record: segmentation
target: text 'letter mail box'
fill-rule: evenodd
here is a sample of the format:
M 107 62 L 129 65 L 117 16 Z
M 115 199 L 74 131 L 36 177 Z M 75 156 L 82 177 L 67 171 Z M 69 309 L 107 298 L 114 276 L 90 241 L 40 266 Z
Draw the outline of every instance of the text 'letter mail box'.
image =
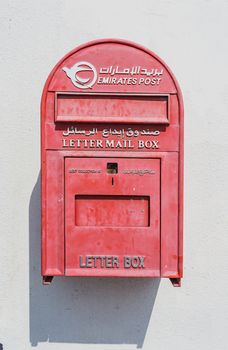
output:
M 121 40 L 105 39 L 88 43 L 75 49 L 65 56 L 54 68 L 48 78 L 43 91 L 41 107 L 42 159 L 42 273 L 44 283 L 49 283 L 54 276 L 105 276 L 128 277 L 163 277 L 170 278 L 174 285 L 179 286 L 182 275 L 182 233 L 183 157 L 183 105 L 181 93 L 176 80 L 167 65 L 152 52 L 136 44 Z

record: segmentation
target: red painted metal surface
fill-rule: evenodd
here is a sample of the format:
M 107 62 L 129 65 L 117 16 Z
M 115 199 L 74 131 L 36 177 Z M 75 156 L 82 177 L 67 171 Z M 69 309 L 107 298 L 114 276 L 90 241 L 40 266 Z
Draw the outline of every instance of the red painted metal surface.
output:
M 170 278 L 174 286 L 179 286 L 182 275 L 183 251 L 183 105 L 181 93 L 175 78 L 165 63 L 152 52 L 134 43 L 113 39 L 106 39 L 88 43 L 77 48 L 64 57 L 55 67 L 47 79 L 42 96 L 41 116 L 42 200 L 42 272 L 45 284 L 50 283 L 51 277 L 59 275 L 78 276 L 164 277 Z

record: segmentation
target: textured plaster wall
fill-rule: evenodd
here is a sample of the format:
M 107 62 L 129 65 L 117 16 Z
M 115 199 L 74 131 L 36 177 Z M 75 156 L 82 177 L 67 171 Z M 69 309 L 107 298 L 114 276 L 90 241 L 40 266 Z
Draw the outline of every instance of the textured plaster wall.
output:
M 228 224 L 227 208 L 228 204 L 228 79 L 228 2 L 220 0 L 212 1 L 157 1 L 153 0 L 79 1 L 42 1 L 6 1 L 0 0 L 0 109 L 1 113 L 0 160 L 0 217 L 1 228 L 0 241 L 0 341 L 3 349 L 12 350 L 45 349 L 77 349 L 122 350 L 140 348 L 147 350 L 183 349 L 188 350 L 226 350 L 228 346 L 227 332 L 228 326 Z M 39 107 L 41 92 L 46 78 L 53 66 L 64 54 L 81 43 L 101 37 L 125 38 L 142 44 L 155 52 L 166 61 L 175 74 L 183 91 L 185 106 L 185 274 L 182 288 L 173 288 L 168 280 L 152 280 L 55 278 L 51 287 L 42 287 L 40 276 L 40 204 Z

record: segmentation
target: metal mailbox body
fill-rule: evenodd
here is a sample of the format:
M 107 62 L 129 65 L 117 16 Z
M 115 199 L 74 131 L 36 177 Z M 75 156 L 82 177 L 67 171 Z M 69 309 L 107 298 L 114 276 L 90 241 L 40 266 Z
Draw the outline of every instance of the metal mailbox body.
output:
M 44 283 L 48 283 L 54 276 L 99 276 L 132 277 L 169 277 L 174 285 L 179 285 L 182 276 L 183 166 L 183 105 L 181 93 L 176 80 L 167 65 L 151 51 L 131 42 L 113 39 L 105 39 L 91 42 L 76 48 L 64 57 L 54 68 L 47 79 L 42 96 L 41 109 L 42 206 L 42 273 Z

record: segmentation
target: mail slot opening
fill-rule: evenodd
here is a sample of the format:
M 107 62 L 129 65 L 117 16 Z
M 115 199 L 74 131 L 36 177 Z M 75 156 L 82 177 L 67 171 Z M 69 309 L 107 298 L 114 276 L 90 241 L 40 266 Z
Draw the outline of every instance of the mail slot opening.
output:
M 112 174 L 117 174 L 118 172 L 118 163 L 107 163 L 107 173 Z
M 75 226 L 93 226 L 126 227 L 145 227 L 150 226 L 149 217 L 150 197 L 148 196 L 108 195 L 75 195 Z
M 85 122 L 94 123 L 125 123 L 160 124 L 169 124 L 169 95 L 143 94 L 128 94 L 120 93 L 114 94 L 104 93 L 100 94 L 86 93 L 69 93 L 57 92 L 55 96 L 55 122 L 74 122 L 81 123 Z

